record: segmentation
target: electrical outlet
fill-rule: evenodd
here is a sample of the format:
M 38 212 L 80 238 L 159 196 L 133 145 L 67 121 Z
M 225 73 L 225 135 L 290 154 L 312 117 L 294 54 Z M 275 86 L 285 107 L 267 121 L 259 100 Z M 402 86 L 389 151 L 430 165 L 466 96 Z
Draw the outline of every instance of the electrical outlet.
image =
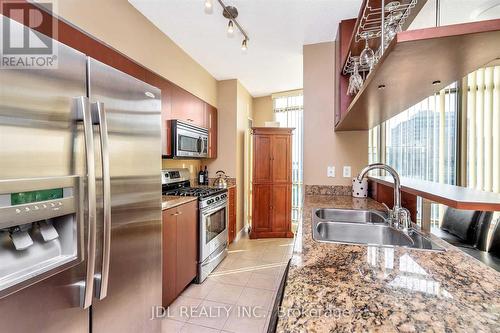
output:
M 335 176 L 335 167 L 333 166 L 328 166 L 327 169 L 327 177 L 329 177 L 334 178 Z
M 351 166 L 344 166 L 343 169 L 343 177 L 348 178 L 352 177 L 351 176 Z

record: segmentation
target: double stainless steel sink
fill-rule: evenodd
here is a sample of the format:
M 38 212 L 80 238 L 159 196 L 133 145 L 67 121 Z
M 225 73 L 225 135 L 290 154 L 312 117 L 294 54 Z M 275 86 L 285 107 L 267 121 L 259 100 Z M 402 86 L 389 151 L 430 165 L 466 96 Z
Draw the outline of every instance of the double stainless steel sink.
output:
M 364 245 L 391 246 L 396 246 L 426 250 L 443 251 L 446 250 L 441 247 L 414 229 L 410 229 L 406 232 L 395 228 L 389 225 L 387 215 L 383 212 L 372 210 L 358 210 L 326 208 L 313 209 L 312 222 L 312 229 L 313 239 L 319 242 Z

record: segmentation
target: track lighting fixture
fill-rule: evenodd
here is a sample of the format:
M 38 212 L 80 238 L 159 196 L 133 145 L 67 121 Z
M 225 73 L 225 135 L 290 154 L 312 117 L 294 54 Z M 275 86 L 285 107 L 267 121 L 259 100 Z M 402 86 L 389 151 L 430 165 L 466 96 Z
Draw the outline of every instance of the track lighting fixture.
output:
M 238 11 L 236 7 L 232 6 L 226 6 L 222 0 L 217 0 L 222 8 L 222 14 L 225 18 L 229 20 L 228 22 L 227 33 L 229 37 L 234 37 L 235 26 L 240 32 L 244 38 L 241 47 L 243 51 L 246 51 L 248 46 L 249 37 L 245 31 L 236 19 L 238 16 Z M 205 0 L 205 11 L 212 14 L 213 8 L 212 0 Z
M 229 37 L 233 37 L 234 35 L 234 25 L 232 20 L 229 20 L 227 32 Z

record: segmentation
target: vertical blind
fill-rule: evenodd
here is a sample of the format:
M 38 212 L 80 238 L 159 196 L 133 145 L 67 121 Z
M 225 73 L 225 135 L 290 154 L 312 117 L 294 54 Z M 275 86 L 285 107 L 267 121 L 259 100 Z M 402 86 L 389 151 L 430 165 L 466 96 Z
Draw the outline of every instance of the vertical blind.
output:
M 480 190 L 500 193 L 500 66 L 494 66 L 481 69 L 469 74 L 466 79 L 467 81 L 467 103 L 463 106 L 466 108 L 467 120 L 467 186 Z M 495 216 L 498 218 L 500 214 L 496 212 Z
M 295 128 L 292 138 L 292 222 L 297 223 L 302 213 L 303 177 L 303 95 L 301 92 L 291 95 L 273 98 L 273 105 L 275 121 L 279 122 L 281 127 L 290 127 Z

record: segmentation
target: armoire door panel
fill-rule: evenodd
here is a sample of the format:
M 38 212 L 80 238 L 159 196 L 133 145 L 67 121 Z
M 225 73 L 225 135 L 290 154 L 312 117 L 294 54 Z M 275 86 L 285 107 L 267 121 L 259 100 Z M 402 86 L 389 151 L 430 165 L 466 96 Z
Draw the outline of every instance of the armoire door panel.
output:
M 291 159 L 290 154 L 290 135 L 283 136 L 275 135 L 272 139 L 272 177 L 273 183 L 286 183 L 290 182 L 290 163 Z
M 268 183 L 272 181 L 272 137 L 270 136 L 260 135 L 254 137 L 254 151 L 255 153 L 253 157 L 254 161 L 254 172 L 253 183 Z
M 271 231 L 272 229 L 271 211 L 272 195 L 272 185 L 253 185 L 253 204 L 252 227 L 252 231 L 259 232 Z
M 273 185 L 272 188 L 272 231 L 279 232 L 285 232 L 290 230 L 290 213 L 291 207 L 290 207 L 291 187 L 290 185 Z

